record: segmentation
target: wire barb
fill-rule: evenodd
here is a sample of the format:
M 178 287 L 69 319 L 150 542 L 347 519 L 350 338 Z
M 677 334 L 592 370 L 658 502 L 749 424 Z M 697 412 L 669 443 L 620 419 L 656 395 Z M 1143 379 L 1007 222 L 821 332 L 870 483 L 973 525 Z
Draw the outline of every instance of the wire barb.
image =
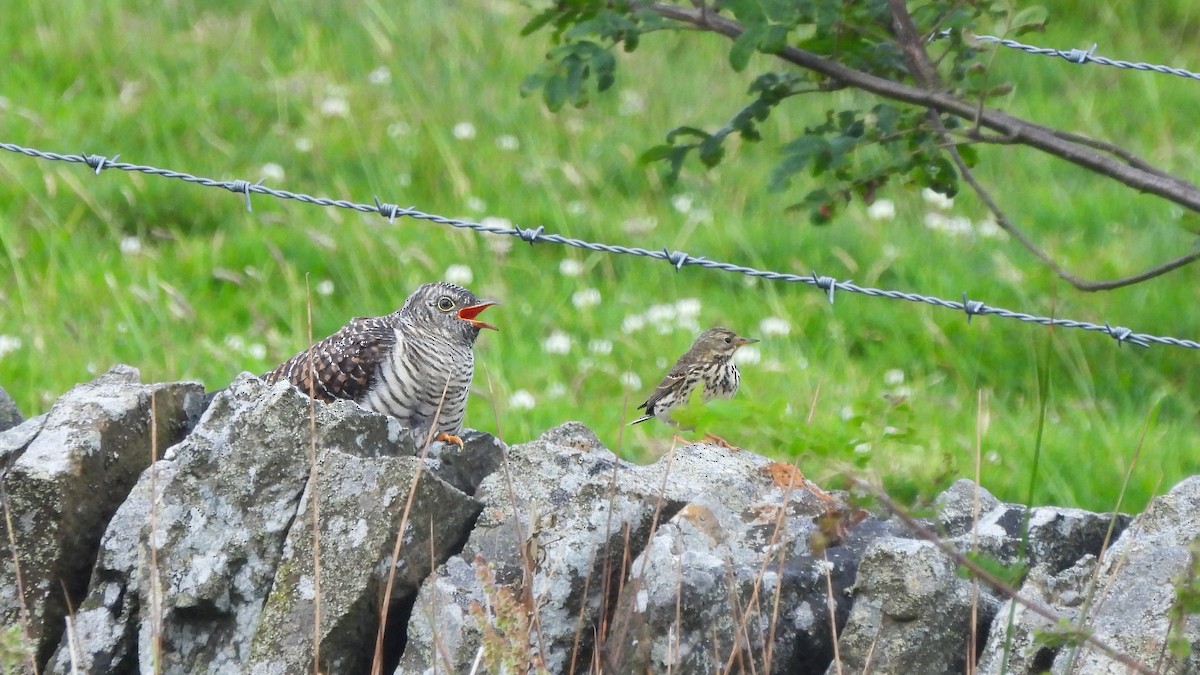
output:
M 245 196 L 245 202 L 247 211 L 252 213 L 252 206 L 250 196 L 254 188 L 262 187 L 266 179 L 261 179 L 253 184 L 248 181 L 240 179 L 236 179 L 223 185 L 228 190 L 235 193 L 243 193 Z
M 540 239 L 544 230 L 544 226 L 538 226 L 535 228 L 517 228 L 516 236 L 522 240 L 532 245 Z
M 970 325 L 973 316 L 983 314 L 987 308 L 985 302 L 969 300 L 966 292 L 962 293 L 962 308 L 967 316 L 967 321 Z
M 1112 338 L 1116 340 L 1119 346 L 1127 342 L 1142 347 L 1148 347 L 1149 343 L 1140 336 L 1127 327 L 1119 326 L 1112 326 L 1106 321 L 1104 324 L 1104 329 Z
M 838 282 L 834 277 L 826 276 L 818 276 L 814 270 L 811 274 L 811 283 L 819 289 L 827 291 L 829 303 L 832 305 L 834 304 L 834 293 L 838 286 Z
M 377 196 L 373 197 L 376 208 L 380 215 L 387 218 L 390 224 L 394 224 L 396 217 L 405 215 L 405 210 L 403 210 L 395 204 L 383 202 Z
M 662 251 L 665 256 L 665 260 L 675 267 L 676 271 L 680 271 L 684 265 L 688 264 L 693 259 L 687 253 L 679 250 L 672 251 L 664 247 Z
M 108 163 L 114 163 L 119 159 L 119 155 L 116 155 L 110 160 L 104 156 L 92 154 L 80 154 L 85 164 L 94 170 L 95 174 L 99 175 L 102 170 L 106 168 Z
M 1062 54 L 1063 58 L 1071 62 L 1079 64 L 1086 64 L 1092 57 L 1098 45 L 1095 42 L 1089 50 L 1072 49 Z

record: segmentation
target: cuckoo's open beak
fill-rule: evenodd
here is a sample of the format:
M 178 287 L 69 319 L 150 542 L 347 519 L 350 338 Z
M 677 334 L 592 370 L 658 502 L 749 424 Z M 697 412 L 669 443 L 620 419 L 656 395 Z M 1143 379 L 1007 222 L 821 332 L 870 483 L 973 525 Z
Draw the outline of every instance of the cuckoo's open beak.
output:
M 476 304 L 461 308 L 457 313 L 457 318 L 466 321 L 476 328 L 497 330 L 499 329 L 490 324 L 476 319 L 477 315 L 489 307 L 500 303 L 488 300 L 483 300 Z

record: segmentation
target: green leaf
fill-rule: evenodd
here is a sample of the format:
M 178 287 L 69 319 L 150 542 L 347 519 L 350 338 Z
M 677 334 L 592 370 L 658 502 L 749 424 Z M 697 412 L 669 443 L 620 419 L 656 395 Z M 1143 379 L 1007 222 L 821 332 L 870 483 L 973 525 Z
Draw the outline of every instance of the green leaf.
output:
M 763 23 L 766 19 L 766 15 L 759 0 L 720 0 L 716 5 L 715 9 L 726 9 L 730 11 L 735 18 L 744 25 L 757 24 Z
M 1026 33 L 1043 31 L 1048 20 L 1048 12 L 1045 7 L 1036 5 L 1023 8 L 1014 15 L 1009 23 L 1009 32 L 1014 35 L 1021 35 Z
M 711 168 L 720 163 L 724 156 L 724 149 L 721 141 L 723 137 L 712 136 L 699 144 L 699 157 L 701 161 L 706 167 Z
M 674 144 L 676 139 L 682 136 L 692 136 L 703 140 L 708 138 L 712 135 L 699 128 L 688 126 L 680 126 L 668 132 L 666 139 L 669 144 Z
M 543 99 L 545 104 L 550 111 L 555 112 L 559 111 L 563 107 L 568 95 L 568 87 L 566 78 L 559 74 L 555 74 L 546 80 L 543 90 Z
M 560 10 L 556 7 L 551 7 L 536 15 L 522 27 L 519 33 L 521 37 L 527 37 L 540 29 L 555 19 L 560 14 Z
M 759 50 L 768 54 L 777 54 L 783 51 L 788 43 L 788 38 L 790 31 L 790 27 L 782 24 L 775 24 L 767 27 L 765 32 L 759 43 Z
M 639 163 L 646 164 L 667 159 L 676 150 L 677 146 L 663 144 L 651 147 L 640 155 L 638 159 Z
M 735 39 L 729 53 L 729 60 L 731 67 L 739 73 L 747 67 L 750 57 L 754 54 L 763 38 L 767 28 L 765 24 L 748 25 L 743 33 Z
M 781 191 L 789 186 L 792 175 L 804 169 L 822 154 L 828 152 L 829 143 L 823 136 L 809 134 L 795 139 L 784 146 L 782 160 L 773 170 L 770 178 L 769 189 L 773 191 Z

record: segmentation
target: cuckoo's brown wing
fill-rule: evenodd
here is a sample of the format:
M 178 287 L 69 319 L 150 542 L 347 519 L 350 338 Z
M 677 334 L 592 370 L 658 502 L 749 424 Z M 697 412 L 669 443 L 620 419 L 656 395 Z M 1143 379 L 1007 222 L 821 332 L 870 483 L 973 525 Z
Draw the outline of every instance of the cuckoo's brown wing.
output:
M 382 318 L 356 318 L 332 335 L 316 343 L 261 377 L 271 384 L 285 379 L 305 393 L 327 402 L 336 399 L 357 400 L 368 392 L 379 370 L 378 365 L 391 354 L 396 341 L 396 334 L 392 326 Z

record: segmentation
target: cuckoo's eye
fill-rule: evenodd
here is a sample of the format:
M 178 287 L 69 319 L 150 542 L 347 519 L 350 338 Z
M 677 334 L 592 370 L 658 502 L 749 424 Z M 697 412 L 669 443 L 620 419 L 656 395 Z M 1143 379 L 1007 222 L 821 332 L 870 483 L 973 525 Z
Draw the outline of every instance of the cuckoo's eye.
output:
M 725 336 L 724 341 L 727 344 L 731 344 L 732 342 L 732 338 L 730 337 L 726 337 Z
M 437 307 L 440 311 L 447 312 L 451 311 L 454 307 L 454 303 L 452 299 L 446 296 L 443 296 L 438 299 L 437 303 Z

